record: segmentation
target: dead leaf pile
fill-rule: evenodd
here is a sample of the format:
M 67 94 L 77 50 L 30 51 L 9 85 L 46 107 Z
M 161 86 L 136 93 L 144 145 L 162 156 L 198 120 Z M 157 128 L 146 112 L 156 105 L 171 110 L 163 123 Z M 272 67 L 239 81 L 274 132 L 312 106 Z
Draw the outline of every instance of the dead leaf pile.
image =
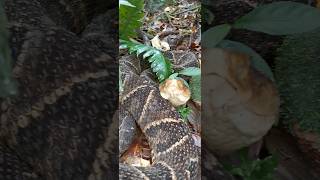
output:
M 200 50 L 201 52 L 200 43 L 201 39 L 200 32 L 201 34 L 200 18 L 200 2 L 188 2 L 184 0 L 178 0 L 176 5 L 169 6 L 164 8 L 164 9 L 152 14 L 150 13 L 146 15 L 145 22 L 143 26 L 143 30 L 148 36 L 151 40 L 152 46 L 159 49 L 164 51 L 173 50 L 181 50 L 185 51 L 187 50 L 194 51 L 198 55 L 200 60 Z

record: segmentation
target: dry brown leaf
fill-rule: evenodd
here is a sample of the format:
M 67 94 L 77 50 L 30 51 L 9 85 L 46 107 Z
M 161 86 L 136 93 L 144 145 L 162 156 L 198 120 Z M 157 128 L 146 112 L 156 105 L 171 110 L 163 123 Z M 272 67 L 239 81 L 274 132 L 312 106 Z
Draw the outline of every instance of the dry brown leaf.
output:
M 150 161 L 144 159 L 139 157 L 133 156 L 129 156 L 124 162 L 124 163 L 129 164 L 132 166 L 145 167 L 151 166 L 149 165 L 151 164 Z
M 166 51 L 170 50 L 170 47 L 168 43 L 164 41 L 162 41 L 159 39 L 159 35 L 156 35 L 151 41 L 152 46 L 156 48 L 161 50 Z

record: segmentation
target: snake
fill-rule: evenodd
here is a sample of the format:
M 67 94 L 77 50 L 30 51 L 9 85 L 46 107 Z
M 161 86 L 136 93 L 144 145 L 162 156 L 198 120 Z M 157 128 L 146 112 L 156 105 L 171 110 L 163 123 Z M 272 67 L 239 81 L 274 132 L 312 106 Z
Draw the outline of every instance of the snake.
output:
M 55 180 L 118 179 L 118 126 L 117 115 L 114 115 L 118 98 L 118 92 L 116 88 L 118 83 L 118 63 L 116 59 L 117 53 L 117 19 L 113 18 L 117 13 L 117 4 L 108 7 L 104 13 L 98 14 L 80 23 L 75 17 L 84 17 L 85 13 L 79 14 L 74 9 L 83 4 L 82 1 L 5 0 L 4 4 L 10 34 L 9 43 L 12 54 L 13 63 L 12 76 L 17 81 L 19 93 L 15 96 L 0 99 L 0 180 L 15 180 L 36 179 Z M 101 21 L 109 18 L 107 22 Z
M 121 163 L 119 167 L 119 179 L 200 179 L 200 147 L 196 145 L 191 128 L 183 120 L 177 111 L 168 100 L 161 97 L 159 89 L 154 76 L 150 69 L 145 70 L 140 65 L 141 60 L 131 55 L 129 56 L 124 56 L 119 60 L 120 72 L 124 88 L 122 93 L 120 94 L 119 111 L 121 119 L 120 128 L 119 136 L 120 142 L 120 154 L 123 148 L 129 146 L 131 139 L 127 144 L 124 137 L 132 138 L 132 135 L 126 135 L 126 132 L 130 134 L 130 127 L 136 123 L 146 137 L 151 148 L 151 157 L 152 165 L 149 167 L 137 167 Z M 185 60 L 183 66 L 185 67 L 194 65 L 196 60 L 195 55 L 191 53 L 183 52 L 185 53 L 172 53 L 179 58 L 174 58 L 178 61 Z M 177 64 L 175 67 L 179 67 Z
M 112 31 L 118 24 L 110 22 L 104 22 L 105 19 L 112 19 L 117 12 L 113 9 L 108 9 L 106 13 L 100 14 L 90 20 L 81 8 L 88 6 L 82 1 L 74 1 L 13 0 L 4 2 L 10 34 L 9 42 L 13 58 L 13 66 L 12 75 L 18 83 L 18 96 L 1 99 L 0 144 L 0 179 L 44 179 L 48 180 L 63 179 L 118 179 L 117 172 L 123 169 L 121 163 L 119 168 L 111 164 L 118 164 L 118 121 L 115 112 L 118 99 L 117 85 L 118 73 L 118 66 L 114 44 L 118 41 L 116 31 Z M 173 166 L 179 180 L 183 176 L 196 176 L 193 169 L 198 166 L 199 156 L 183 156 L 186 151 L 174 151 L 173 155 L 157 156 L 158 163 L 154 164 L 151 169 L 154 177 L 158 177 L 158 173 L 166 173 L 168 167 Z M 167 137 L 169 142 L 180 146 L 178 138 L 183 137 L 183 147 L 191 150 L 189 154 L 195 153 L 189 131 L 182 122 L 163 124 L 182 134 L 169 133 Z M 170 120 L 179 121 L 177 112 L 169 108 L 158 111 Z M 159 153 L 167 146 L 163 145 L 155 148 Z M 187 168 L 184 173 L 176 168 Z M 164 103 L 163 99 L 153 103 Z M 133 177 L 141 174 L 132 172 Z M 168 108 L 168 103 L 164 104 L 163 108 Z M 148 86 L 152 90 L 157 90 L 153 87 Z M 174 134 L 176 139 L 170 139 Z M 185 157 L 189 160 L 187 165 Z M 158 141 L 157 137 L 152 142 Z M 164 164 L 159 164 L 161 159 Z M 189 171 L 191 175 L 185 173 Z
M 196 146 L 191 132 L 191 128 L 181 121 L 181 117 L 168 101 L 160 97 L 158 88 L 150 71 L 142 71 L 137 62 L 117 60 L 118 51 L 116 46 L 118 42 L 117 21 L 117 1 L 112 1 L 60 0 L 5 0 L 3 4 L 8 21 L 8 29 L 10 33 L 9 41 L 13 62 L 12 76 L 17 81 L 19 94 L 13 96 L 0 99 L 0 179 L 7 180 L 65 180 L 142 179 L 200 179 L 200 147 Z M 135 167 L 119 162 L 119 149 L 123 150 L 121 126 L 129 119 L 143 130 L 152 148 L 152 166 L 144 168 Z M 125 63 L 126 79 L 131 79 L 119 99 L 118 85 L 119 71 L 119 62 Z M 225 172 L 215 169 L 216 164 L 211 164 L 209 168 L 204 166 L 206 177 L 222 177 Z M 191 54 L 175 53 L 172 58 L 178 60 L 176 69 L 181 69 L 187 65 L 185 59 Z

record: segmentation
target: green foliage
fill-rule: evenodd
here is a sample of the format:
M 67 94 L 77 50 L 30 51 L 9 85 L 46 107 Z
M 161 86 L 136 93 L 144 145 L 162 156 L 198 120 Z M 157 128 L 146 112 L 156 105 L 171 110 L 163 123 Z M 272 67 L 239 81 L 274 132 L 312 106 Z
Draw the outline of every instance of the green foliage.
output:
M 176 77 L 180 74 L 178 73 L 174 73 L 170 75 L 169 78 L 169 79 L 173 79 L 178 78 Z
M 231 30 L 231 26 L 227 24 L 223 24 L 211 28 L 206 31 L 202 34 L 202 42 L 201 42 L 204 47 L 215 47 L 219 42 L 225 38 L 230 31 Z
M 316 19 L 320 19 L 320 10 L 316 8 L 299 3 L 291 2 L 276 2 L 269 4 L 260 6 L 256 8 L 247 14 L 241 17 L 237 20 L 232 25 L 224 24 L 213 27 L 204 32 L 202 38 L 202 45 L 205 47 L 216 47 L 220 41 L 224 39 L 230 31 L 231 28 L 236 28 L 245 29 L 262 32 L 272 35 L 286 35 L 307 32 L 315 29 L 320 27 L 320 21 L 316 21 Z
M 11 95 L 15 95 L 17 92 L 16 82 L 13 80 L 12 75 L 12 69 L 11 65 L 12 61 L 10 49 L 8 42 L 9 33 L 7 29 L 7 21 L 5 13 L 3 6 L 3 2 L 1 0 L 0 5 L 0 97 L 6 97 Z
M 178 107 L 177 109 L 184 122 L 188 121 L 187 120 L 187 118 L 191 112 L 191 111 L 190 107 L 182 106 Z
M 136 7 L 128 1 L 126 0 L 119 0 L 119 6 L 123 5 L 127 6 Z
M 142 0 L 127 0 L 127 3 L 129 3 L 133 6 L 123 5 L 120 4 L 119 11 L 119 31 L 120 39 L 127 40 L 130 38 L 134 38 L 138 36 L 137 35 L 136 30 L 140 28 L 142 24 L 142 19 L 144 16 L 143 7 L 144 9 L 144 1 Z
M 291 127 L 296 121 L 304 130 L 313 131 L 320 133 L 320 87 L 320 73 L 319 69 L 320 65 L 320 29 L 319 29 L 312 32 L 286 37 L 282 45 L 278 51 L 278 56 L 275 62 L 275 77 L 278 83 L 278 87 L 282 101 L 282 110 L 281 117 L 284 123 Z
M 256 68 L 255 69 L 259 71 L 265 75 L 271 80 L 274 81 L 274 77 L 272 72 L 270 68 L 263 58 L 257 53 L 252 49 L 246 45 L 242 43 L 228 40 L 224 40 L 220 43 L 219 42 L 218 47 L 225 49 L 229 49 L 237 52 L 241 52 L 246 54 L 250 56 L 252 66 Z
M 317 19 L 320 19 L 320 10 L 316 8 L 300 3 L 291 2 L 276 2 L 269 4 L 260 6 L 256 8 L 252 11 L 242 17 L 235 22 L 233 27 L 246 29 L 256 31 L 267 33 L 273 35 L 285 35 L 299 33 L 307 32 L 319 27 L 320 27 L 320 21 Z
M 196 76 L 201 75 L 201 71 L 200 68 L 194 67 L 190 67 L 186 68 L 180 71 L 179 74 L 187 76 Z
M 129 0 L 131 1 L 122 0 L 120 3 L 120 48 L 124 49 L 128 49 L 130 54 L 134 53 L 138 56 L 140 56 L 144 59 L 147 59 L 150 64 L 151 62 L 151 68 L 156 74 L 161 84 L 166 78 L 177 79 L 181 79 L 185 84 L 188 88 L 190 88 L 189 84 L 182 78 L 177 76 L 179 75 L 192 76 L 191 80 L 196 76 L 200 76 L 201 72 L 200 68 L 195 67 L 191 67 L 184 69 L 178 73 L 174 73 L 171 62 L 163 55 L 161 51 L 157 49 L 150 46 L 135 42 L 129 41 L 130 38 L 135 38 L 136 36 L 135 30 L 140 28 L 141 24 L 136 23 L 142 18 L 136 18 L 135 15 L 139 13 L 143 7 L 137 0 Z M 195 78 L 197 80 L 194 80 L 191 88 L 191 92 L 193 92 L 195 98 L 199 101 L 201 101 L 200 88 L 200 78 Z M 169 3 L 175 1 L 157 0 L 163 3 Z M 119 83 L 120 87 L 120 92 L 122 87 L 122 83 L 120 79 Z M 133 18 L 128 12 L 134 12 Z M 155 1 L 148 1 L 147 3 L 151 4 Z M 127 19 L 129 15 L 132 19 Z M 194 89 L 198 88 L 198 90 Z
M 138 43 L 130 42 L 131 41 L 120 40 L 120 47 L 122 48 L 126 48 L 128 49 L 130 54 L 135 53 L 137 56 L 142 55 L 143 59 L 147 59 L 150 64 L 151 62 L 151 67 L 153 71 L 154 72 L 155 72 L 157 76 L 159 81 L 161 82 L 168 78 L 173 72 L 171 63 L 162 53 L 162 52 L 157 49 L 150 46 Z
M 202 36 L 202 47 L 217 47 L 235 50 L 248 54 L 252 57 L 252 64 L 259 70 L 272 80 L 274 80 L 272 72 L 263 58 L 253 50 L 247 46 L 238 42 L 228 41 L 222 41 L 230 31 L 231 28 L 239 28 L 263 32 L 273 35 L 285 35 L 305 32 L 313 30 L 318 27 L 320 27 L 320 21 L 316 21 L 316 19 L 320 19 L 320 10 L 316 8 L 299 3 L 291 2 L 276 2 L 269 4 L 260 6 L 256 8 L 236 21 L 233 25 L 224 24 L 213 27 L 204 32 Z M 208 6 L 211 3 L 207 2 Z
M 190 85 L 191 97 L 193 100 L 201 102 L 201 75 L 195 75 L 197 76 L 193 76 L 190 81 Z
M 273 174 L 278 164 L 278 159 L 274 156 L 269 156 L 263 159 L 251 160 L 249 159 L 247 154 L 248 154 L 246 149 L 244 149 L 239 152 L 239 155 L 241 162 L 239 166 L 235 166 L 233 165 L 231 166 L 225 165 L 226 168 L 231 174 L 239 176 L 243 178 L 243 180 L 273 180 Z

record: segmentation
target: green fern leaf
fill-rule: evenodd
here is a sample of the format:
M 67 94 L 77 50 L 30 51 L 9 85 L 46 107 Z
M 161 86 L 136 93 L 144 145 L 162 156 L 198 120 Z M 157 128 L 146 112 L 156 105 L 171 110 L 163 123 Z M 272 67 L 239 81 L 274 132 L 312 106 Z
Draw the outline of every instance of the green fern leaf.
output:
M 201 75 L 195 75 L 197 76 L 192 76 L 191 80 L 190 81 L 191 98 L 196 101 L 202 102 L 201 101 Z
M 120 38 L 123 39 L 128 40 L 129 38 L 133 38 L 137 37 L 137 35 L 136 30 L 140 28 L 142 24 L 142 20 L 144 16 L 144 11 L 143 13 L 144 5 L 144 1 L 142 0 L 128 0 L 127 2 L 131 4 L 133 6 L 120 6 L 119 9 L 119 30 Z
M 147 52 L 143 54 L 143 58 L 145 59 L 149 57 L 153 54 L 153 51 L 147 51 Z
M 130 55 L 131 54 L 135 53 L 137 56 L 142 55 L 143 59 L 147 59 L 150 64 L 151 62 L 151 67 L 153 71 L 154 72 L 155 72 L 157 76 L 159 81 L 161 82 L 168 78 L 173 72 L 171 63 L 162 53 L 162 52 L 150 46 L 138 43 L 136 43 L 124 40 L 120 40 L 120 46 L 123 47 L 127 47 L 129 51 Z
M 138 56 L 145 52 L 149 50 L 149 47 L 145 46 L 141 46 L 141 47 L 137 49 L 137 54 Z

